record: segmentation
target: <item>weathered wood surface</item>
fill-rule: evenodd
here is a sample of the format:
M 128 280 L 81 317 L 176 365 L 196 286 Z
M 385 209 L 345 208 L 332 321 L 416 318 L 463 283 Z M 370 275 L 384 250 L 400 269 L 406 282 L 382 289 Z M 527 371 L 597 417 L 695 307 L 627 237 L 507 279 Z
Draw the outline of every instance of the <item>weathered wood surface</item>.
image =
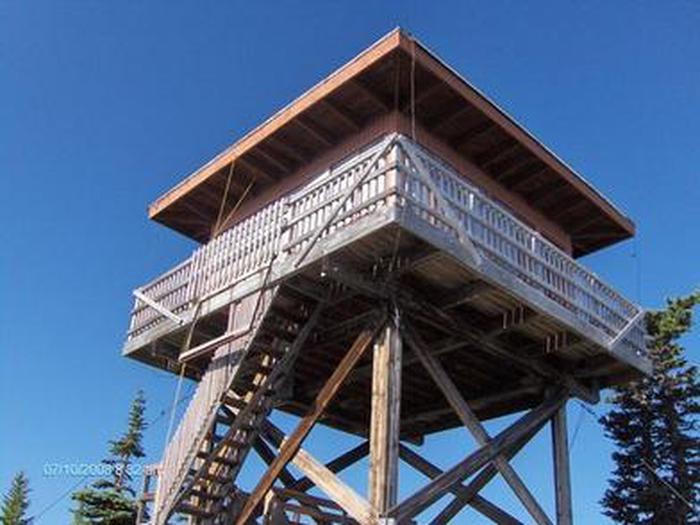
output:
M 400 429 L 400 409 L 402 357 L 402 343 L 398 325 L 399 319 L 395 317 L 385 325 L 375 345 L 372 364 L 372 383 L 370 437 L 369 498 L 371 506 L 379 516 L 384 516 L 388 510 L 396 504 L 398 489 L 398 460 Z M 399 312 L 393 312 L 396 317 Z
M 293 342 L 282 347 L 268 346 L 253 349 L 255 337 L 263 337 L 270 329 L 279 329 L 279 324 L 270 327 L 269 311 L 272 300 L 278 292 L 276 287 L 257 296 L 251 296 L 237 307 L 230 309 L 229 329 L 234 329 L 248 326 L 249 337 L 223 345 L 218 349 L 212 364 L 199 383 L 197 390 L 164 454 L 160 469 L 154 523 L 165 523 L 171 513 L 193 495 L 215 501 L 221 500 L 232 485 L 256 437 L 258 422 L 272 409 L 272 394 L 279 383 L 284 380 L 299 351 L 310 335 L 322 312 L 323 304 L 316 305 L 308 316 L 299 315 L 296 322 L 287 322 L 297 330 L 288 334 L 295 337 Z
M 573 515 L 570 472 L 569 450 L 568 437 L 566 406 L 564 405 L 555 413 L 552 419 L 552 440 L 554 471 L 555 489 L 555 496 L 557 520 L 556 525 L 573 525 Z
M 502 453 L 543 422 L 549 419 L 564 401 L 566 395 L 560 393 L 553 395 L 539 406 L 522 417 L 512 425 L 498 434 L 488 445 L 482 447 L 423 487 L 390 510 L 389 515 L 400 522 L 404 519 L 409 519 L 418 514 L 461 483 L 466 478 L 480 470 L 495 457 Z
M 402 136 L 378 160 L 374 158 L 387 146 L 381 143 L 360 153 L 316 178 L 297 191 L 282 197 L 223 233 L 211 242 L 197 250 L 191 258 L 166 275 L 139 289 L 142 294 L 179 318 L 185 319 L 199 301 L 210 301 L 260 272 L 275 258 L 273 275 L 281 281 L 285 273 L 299 270 L 288 259 L 311 264 L 334 247 L 352 242 L 371 232 L 361 225 L 372 224 L 371 217 L 387 217 L 373 222 L 378 226 L 394 221 L 441 247 L 444 237 L 447 250 L 494 286 L 500 287 L 600 346 L 614 352 L 634 366 L 645 368 L 643 329 L 639 316 L 639 309 L 566 254 L 517 219 L 507 210 L 473 186 L 433 154 Z M 177 323 L 157 309 L 137 299 L 125 348 L 130 352 L 149 342 L 149 333 L 160 333 L 159 326 L 177 327 Z M 450 239 L 462 239 L 461 244 L 471 249 L 456 250 Z M 475 258 L 483 259 L 485 265 L 476 265 Z
M 462 396 L 457 388 L 436 357 L 434 357 L 415 331 L 409 327 L 404 333 L 407 340 L 429 373 L 465 426 L 474 437 L 479 446 L 485 447 L 491 443 L 491 438 L 481 423 Z M 551 522 L 524 482 L 509 463 L 504 454 L 497 454 L 493 460 L 493 464 L 538 525 L 551 525 Z
M 507 525 L 523 525 L 520 521 L 510 515 L 485 498 L 475 493 L 467 503 L 473 508 L 496 523 Z M 402 444 L 400 451 L 400 456 L 402 460 L 426 476 L 430 479 L 434 479 L 443 474 L 442 470 L 417 453 Z M 461 485 L 450 490 L 458 498 L 462 497 L 463 493 L 469 489 L 465 486 Z M 432 520 L 431 525 L 438 525 L 441 521 Z M 451 517 L 441 523 L 447 523 Z
M 376 336 L 378 325 L 362 331 L 343 359 L 319 393 L 311 411 L 302 419 L 287 440 L 283 443 L 278 455 L 258 483 L 237 520 L 237 525 L 244 525 L 252 516 L 255 509 L 262 501 L 265 495 L 270 489 L 282 470 L 295 455 L 306 437 L 340 388 L 344 380 L 371 344 Z
M 261 289 L 278 287 L 311 302 L 331 297 L 341 305 L 320 324 L 321 341 L 303 355 L 299 370 L 327 370 L 335 366 L 363 314 L 390 300 L 411 306 L 410 316 L 447 361 L 455 350 L 469 345 L 469 371 L 481 387 L 501 380 L 493 375 L 494 363 L 507 364 L 507 386 L 483 391 L 493 407 L 487 417 L 536 406 L 545 381 L 561 383 L 582 399 L 596 401 L 597 379 L 570 373 L 567 365 L 605 350 L 644 370 L 641 311 L 466 181 L 427 150 L 403 137 L 388 137 L 227 230 L 163 278 L 140 289 L 127 346 L 143 352 L 161 339 L 171 339 L 174 331 L 188 331 L 186 352 L 167 358 L 178 365 L 178 358 L 204 373 L 195 398 L 166 453 L 157 508 L 174 507 L 185 476 L 189 476 L 187 491 L 204 475 L 220 479 L 222 471 L 235 474 L 253 441 L 214 462 L 202 457 L 194 471 L 184 469 L 192 457 L 191 442 L 202 443 L 201 429 L 207 427 L 231 370 L 217 383 L 215 369 L 205 370 L 212 351 L 217 362 L 231 348 L 245 349 L 256 328 L 255 319 L 267 311 L 256 306 Z M 328 424 L 362 435 L 367 429 L 365 416 L 371 417 L 369 503 L 373 517 L 388 515 L 410 518 L 439 494 L 454 490 L 463 477 L 492 462 L 539 525 L 551 524 L 507 460 L 507 452 L 540 421 L 492 440 L 459 390 L 469 389 L 468 381 L 452 382 L 433 355 L 418 342 L 416 354 L 402 361 L 400 340 L 394 333 L 376 350 L 374 372 L 366 365 L 354 372 L 343 360 L 330 378 L 348 378 L 349 399 L 343 399 L 343 408 L 326 415 Z M 398 437 L 415 440 L 440 427 L 441 413 L 468 427 L 482 448 L 461 464 L 435 477 L 433 490 L 396 503 Z M 284 409 L 305 416 L 249 499 L 244 514 L 253 515 L 336 391 L 313 380 L 300 382 Z M 445 401 L 426 392 L 420 374 L 411 373 L 403 383 L 401 372 L 422 362 L 445 395 L 452 413 L 446 414 Z M 527 347 L 521 353 L 518 341 L 557 338 L 552 347 L 567 367 Z M 403 386 L 419 408 L 399 426 L 399 392 Z M 266 372 L 254 377 L 242 400 L 251 407 L 262 394 Z M 246 305 L 223 330 L 211 319 L 236 302 Z M 474 301 L 479 323 L 462 323 L 459 316 Z M 226 487 L 222 484 L 212 493 L 196 489 L 202 498 L 221 499 Z M 201 326 L 192 349 L 189 345 L 193 319 Z M 405 253 L 397 254 L 402 234 L 411 237 Z M 350 262 L 347 268 L 329 256 L 341 252 Z M 235 429 L 238 409 L 231 412 L 228 425 Z M 209 437 L 213 451 L 228 447 Z M 560 482 L 561 508 L 565 508 L 565 484 Z M 498 511 L 477 498 L 483 508 L 495 515 Z M 373 396 L 360 392 L 371 380 Z M 385 247 L 382 258 L 375 255 L 377 247 Z M 275 308 L 291 308 L 283 302 L 275 302 Z M 270 368 L 274 361 L 261 363 L 262 369 Z M 570 346 L 566 335 L 576 336 Z M 443 291 L 431 297 L 431 289 Z

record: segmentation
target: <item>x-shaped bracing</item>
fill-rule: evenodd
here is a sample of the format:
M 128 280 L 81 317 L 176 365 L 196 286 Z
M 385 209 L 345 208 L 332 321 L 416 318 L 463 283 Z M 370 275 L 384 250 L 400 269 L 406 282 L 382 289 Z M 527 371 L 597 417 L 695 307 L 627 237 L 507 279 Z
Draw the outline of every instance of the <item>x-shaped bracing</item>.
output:
M 489 445 L 491 439 L 484 427 L 469 406 L 436 357 L 431 354 L 417 331 L 409 325 L 402 334 L 436 384 L 441 390 L 449 403 L 463 424 L 473 436 L 479 445 L 483 447 Z M 538 525 L 551 525 L 551 522 L 526 485 L 509 463 L 504 454 L 500 453 L 493 458 L 493 464 Z
M 270 466 L 248 499 L 243 509 L 236 519 L 236 525 L 246 524 L 257 515 L 261 504 L 278 478 L 291 490 L 305 492 L 314 485 L 327 494 L 339 507 L 360 524 L 375 524 L 381 518 L 393 519 L 398 523 L 410 523 L 418 514 L 449 493 L 455 497 L 431 522 L 437 525 L 448 522 L 468 503 L 497 523 L 514 524 L 519 522 L 494 504 L 479 496 L 479 492 L 497 473 L 501 474 L 539 525 L 551 523 L 517 474 L 508 462 L 560 409 L 568 397 L 569 391 L 563 386 L 549 393 L 543 402 L 493 438 L 488 435 L 435 356 L 427 349 L 418 332 L 410 326 L 402 326 L 402 337 L 438 384 L 454 410 L 479 443 L 481 447 L 449 469 L 442 471 L 404 446 L 400 446 L 398 453 L 405 461 L 431 478 L 430 482 L 403 501 L 380 513 L 370 502 L 336 476 L 338 471 L 366 454 L 366 444 L 326 465 L 320 462 L 300 446 L 360 359 L 375 340 L 383 327 L 393 322 L 385 318 L 379 322 L 373 323 L 363 330 L 319 392 L 315 402 L 290 435 L 286 436 L 267 420 L 263 425 L 263 434 L 278 450 L 277 456 L 260 440 L 255 447 Z M 296 480 L 286 468 L 290 462 L 305 474 L 305 479 Z M 465 486 L 464 481 L 473 476 L 473 480 Z
M 436 477 L 424 487 L 420 489 L 390 510 L 388 515 L 399 523 L 409 520 L 430 506 L 449 492 L 459 487 L 464 480 L 480 471 L 498 456 L 504 456 L 509 449 L 517 446 L 524 437 L 532 435 L 548 421 L 565 401 L 568 396 L 565 390 L 558 390 L 548 397 L 538 406 L 527 413 L 484 445 L 451 468 Z

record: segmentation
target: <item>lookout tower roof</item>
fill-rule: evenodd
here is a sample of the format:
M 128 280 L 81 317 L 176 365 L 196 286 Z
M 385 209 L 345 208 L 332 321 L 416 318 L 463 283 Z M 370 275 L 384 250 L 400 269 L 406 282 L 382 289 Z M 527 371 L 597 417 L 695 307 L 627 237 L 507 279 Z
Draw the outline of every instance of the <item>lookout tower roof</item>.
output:
M 431 135 L 477 166 L 498 184 L 517 194 L 560 226 L 570 236 L 575 257 L 613 244 L 634 235 L 635 225 L 597 190 L 517 122 L 419 42 L 402 30 L 395 29 L 296 99 L 157 199 L 149 208 L 149 217 L 198 241 L 207 242 L 217 221 L 223 196 L 234 202 L 247 191 L 259 192 L 302 170 L 311 162 L 381 117 L 391 114 L 415 115 L 418 141 L 423 133 Z

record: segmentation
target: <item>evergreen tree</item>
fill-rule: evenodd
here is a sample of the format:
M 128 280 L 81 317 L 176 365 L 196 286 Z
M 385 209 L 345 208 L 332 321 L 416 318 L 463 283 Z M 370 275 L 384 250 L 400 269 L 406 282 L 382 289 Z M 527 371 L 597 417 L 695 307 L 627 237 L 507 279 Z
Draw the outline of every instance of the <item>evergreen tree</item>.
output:
M 110 468 L 110 476 L 96 481 L 88 488 L 73 494 L 73 499 L 79 504 L 74 511 L 74 523 L 81 523 L 107 525 L 134 525 L 136 518 L 136 509 L 135 492 L 132 487 L 132 469 L 134 460 L 144 457 L 145 453 L 142 446 L 143 433 L 146 427 L 145 415 L 145 398 L 142 391 L 138 391 L 129 411 L 128 426 L 126 432 L 118 439 L 109 442 L 109 457 L 102 462 Z
M 696 367 L 687 362 L 679 339 L 691 330 L 693 308 L 700 303 L 700 292 L 668 301 L 665 309 L 647 314 L 647 330 L 652 339 L 648 350 L 655 370 L 652 375 L 615 390 L 612 400 L 615 406 L 601 421 L 608 436 L 614 441 L 617 449 L 613 454 L 615 468 L 602 501 L 607 516 L 623 525 L 687 525 L 700 523 L 697 507 L 699 501 L 700 471 L 700 438 L 697 425 L 700 393 Z
M 3 525 L 23 525 L 27 524 L 31 521 L 26 515 L 29 505 L 29 485 L 27 477 L 23 472 L 19 472 L 12 480 L 9 491 L 4 495 L 2 505 L 0 508 L 0 523 Z

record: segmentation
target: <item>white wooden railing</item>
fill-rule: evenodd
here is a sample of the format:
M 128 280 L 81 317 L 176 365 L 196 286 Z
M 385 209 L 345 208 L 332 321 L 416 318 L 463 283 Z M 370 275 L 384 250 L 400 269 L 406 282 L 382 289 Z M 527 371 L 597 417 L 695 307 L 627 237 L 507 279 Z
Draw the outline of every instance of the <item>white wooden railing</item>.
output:
M 195 250 L 191 257 L 170 271 L 148 284 L 137 290 L 176 314 L 180 314 L 194 308 L 199 300 L 233 283 L 268 267 L 273 257 L 280 252 L 280 245 L 285 217 L 285 200 L 281 199 L 266 206 L 258 212 L 240 222 L 211 241 Z M 136 297 L 127 338 L 133 338 L 145 333 L 166 320 L 165 316 Z
M 596 328 L 611 342 L 624 332 L 621 344 L 639 355 L 645 348 L 643 322 L 636 322 L 640 309 L 534 230 L 517 219 L 511 212 L 467 181 L 441 159 L 404 137 L 400 137 L 384 154 L 371 172 L 347 199 L 347 190 L 355 185 L 384 143 L 378 143 L 359 152 L 329 169 L 295 192 L 285 195 L 200 248 L 186 262 L 138 290 L 177 314 L 192 308 L 200 298 L 264 268 L 275 255 L 279 263 L 304 251 L 309 243 L 345 230 L 368 214 L 393 206 L 399 206 L 423 221 L 440 230 L 455 234 L 438 205 L 425 178 L 430 177 L 448 203 L 483 258 L 525 286 L 528 292 L 548 298 L 589 326 Z M 128 337 L 133 338 L 145 333 L 166 319 L 162 314 L 136 299 Z M 414 166 L 406 152 L 409 148 L 422 166 Z M 338 215 L 333 215 L 341 202 L 343 206 Z M 635 321 L 630 331 L 628 324 Z
M 398 191 L 412 212 L 440 229 L 451 230 L 418 169 L 423 169 L 438 187 L 465 228 L 469 237 L 482 255 L 535 291 L 539 292 L 573 313 L 580 319 L 602 331 L 612 340 L 640 314 L 640 307 L 627 300 L 595 275 L 535 231 L 514 217 L 512 213 L 466 181 L 455 170 L 420 146 L 405 140 L 405 149 L 399 149 L 398 159 L 400 176 Z M 639 322 L 624 339 L 624 343 L 631 346 L 636 354 L 643 354 L 645 348 L 643 323 Z M 422 167 L 415 167 L 406 152 L 409 147 Z

